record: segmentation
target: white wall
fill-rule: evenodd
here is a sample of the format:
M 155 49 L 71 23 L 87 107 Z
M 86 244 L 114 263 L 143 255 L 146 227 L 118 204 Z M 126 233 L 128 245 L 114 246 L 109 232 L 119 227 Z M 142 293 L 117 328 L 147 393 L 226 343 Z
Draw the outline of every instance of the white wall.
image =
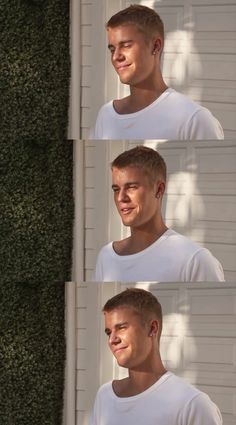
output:
M 234 425 L 236 420 L 236 283 L 215 283 L 201 284 L 169 283 L 163 284 L 136 284 L 152 292 L 159 298 L 163 308 L 164 324 L 161 345 L 162 357 L 167 368 L 207 393 L 219 406 L 223 415 L 224 425 Z M 115 378 L 123 377 L 125 370 L 117 367 L 107 346 L 101 310 L 107 299 L 126 288 L 128 284 L 111 283 L 98 284 L 92 283 L 77 284 L 76 310 L 77 318 L 76 328 L 77 336 L 77 357 L 76 374 L 77 384 L 76 425 L 87 425 L 89 412 L 92 406 L 97 389 L 102 383 Z

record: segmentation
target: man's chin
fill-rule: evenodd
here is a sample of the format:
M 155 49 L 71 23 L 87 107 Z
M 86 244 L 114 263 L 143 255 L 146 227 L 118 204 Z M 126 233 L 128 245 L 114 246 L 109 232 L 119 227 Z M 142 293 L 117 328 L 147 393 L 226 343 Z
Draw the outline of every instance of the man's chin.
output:
M 125 361 L 121 362 L 123 361 L 118 361 L 117 359 L 117 363 L 120 367 L 127 368 L 128 368 L 128 366 L 126 362 Z
M 130 223 L 126 222 L 123 220 L 122 221 L 123 225 L 127 227 L 131 226 L 130 225 Z
M 130 85 L 130 81 L 126 79 L 123 78 L 123 80 L 120 76 L 120 82 L 125 85 Z

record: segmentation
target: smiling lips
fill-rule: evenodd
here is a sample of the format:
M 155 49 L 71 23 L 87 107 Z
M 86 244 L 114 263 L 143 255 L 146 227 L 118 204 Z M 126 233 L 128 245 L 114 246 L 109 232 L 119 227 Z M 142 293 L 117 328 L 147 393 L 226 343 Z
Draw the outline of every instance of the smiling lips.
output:
M 120 210 L 123 215 L 129 214 L 134 208 L 123 207 L 125 208 L 121 208 Z
M 123 346 L 125 347 L 120 347 L 115 349 L 114 351 L 113 349 L 113 354 L 115 354 L 122 351 L 123 350 L 127 348 L 127 346 Z
M 127 65 L 121 65 L 116 67 L 117 72 L 121 71 L 125 69 L 131 65 L 129 64 L 125 64 Z

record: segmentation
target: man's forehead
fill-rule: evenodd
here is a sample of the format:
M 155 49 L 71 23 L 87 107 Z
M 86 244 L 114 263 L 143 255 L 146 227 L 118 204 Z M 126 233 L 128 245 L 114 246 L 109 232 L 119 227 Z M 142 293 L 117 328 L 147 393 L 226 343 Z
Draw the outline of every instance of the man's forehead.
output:
M 124 41 L 131 38 L 132 39 L 137 37 L 140 38 L 144 39 L 146 37 L 145 36 L 143 32 L 139 26 L 135 23 L 127 23 L 119 25 L 118 25 L 114 27 L 109 27 L 107 28 L 108 40 L 112 39 L 115 35 L 115 37 L 119 37 L 120 41 Z
M 113 309 L 109 311 L 105 311 L 104 314 L 105 322 L 107 322 L 111 320 L 115 323 L 116 321 L 120 321 L 119 322 L 125 318 L 131 318 L 138 315 L 138 313 L 134 306 L 126 305 L 122 305 L 120 306 L 114 307 Z
M 145 181 L 149 180 L 149 175 L 143 166 L 136 166 L 128 165 L 130 166 L 120 167 L 122 168 L 113 166 L 112 169 L 112 181 L 115 182 L 116 180 L 120 180 L 135 181 L 135 182 L 140 181 Z
M 143 166 L 133 165 L 128 165 L 126 166 L 121 167 L 113 166 L 112 168 L 112 172 L 113 176 L 115 174 L 145 174 L 145 170 Z

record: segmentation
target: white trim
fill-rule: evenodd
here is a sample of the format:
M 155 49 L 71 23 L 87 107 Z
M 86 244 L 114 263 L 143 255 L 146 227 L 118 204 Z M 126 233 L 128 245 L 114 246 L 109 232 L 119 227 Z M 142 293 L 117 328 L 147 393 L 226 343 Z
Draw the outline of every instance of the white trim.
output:
M 75 204 L 74 209 L 74 220 L 73 243 L 73 259 L 72 276 L 72 280 L 77 281 L 83 281 L 84 277 L 84 141 L 74 141 L 73 145 L 74 163 L 74 200 Z
M 90 122 L 91 126 L 95 124 L 96 118 L 98 111 L 101 106 L 105 101 L 106 78 L 100 79 L 98 84 L 98 70 L 100 75 L 106 76 L 106 50 L 104 47 L 106 42 L 105 17 L 105 8 L 100 4 L 100 0 L 93 3 L 93 12 L 96 17 L 96 24 L 93 19 L 93 23 L 91 33 L 91 38 L 93 41 L 91 49 L 91 58 L 92 62 L 91 73 L 91 113 Z
M 81 43 L 80 36 L 80 0 L 71 0 L 70 5 L 70 43 L 71 65 L 70 89 L 69 110 L 69 118 L 68 135 L 68 139 L 72 139 L 75 140 L 80 138 L 80 90 L 81 92 L 80 83 L 80 79 L 81 57 L 80 47 Z
M 64 425 L 75 425 L 75 414 L 76 386 L 75 374 L 76 362 L 76 311 L 75 307 L 76 293 L 76 286 L 74 282 L 65 282 L 65 296 L 66 300 L 65 319 L 66 348 L 66 362 L 65 371 L 64 414 Z

